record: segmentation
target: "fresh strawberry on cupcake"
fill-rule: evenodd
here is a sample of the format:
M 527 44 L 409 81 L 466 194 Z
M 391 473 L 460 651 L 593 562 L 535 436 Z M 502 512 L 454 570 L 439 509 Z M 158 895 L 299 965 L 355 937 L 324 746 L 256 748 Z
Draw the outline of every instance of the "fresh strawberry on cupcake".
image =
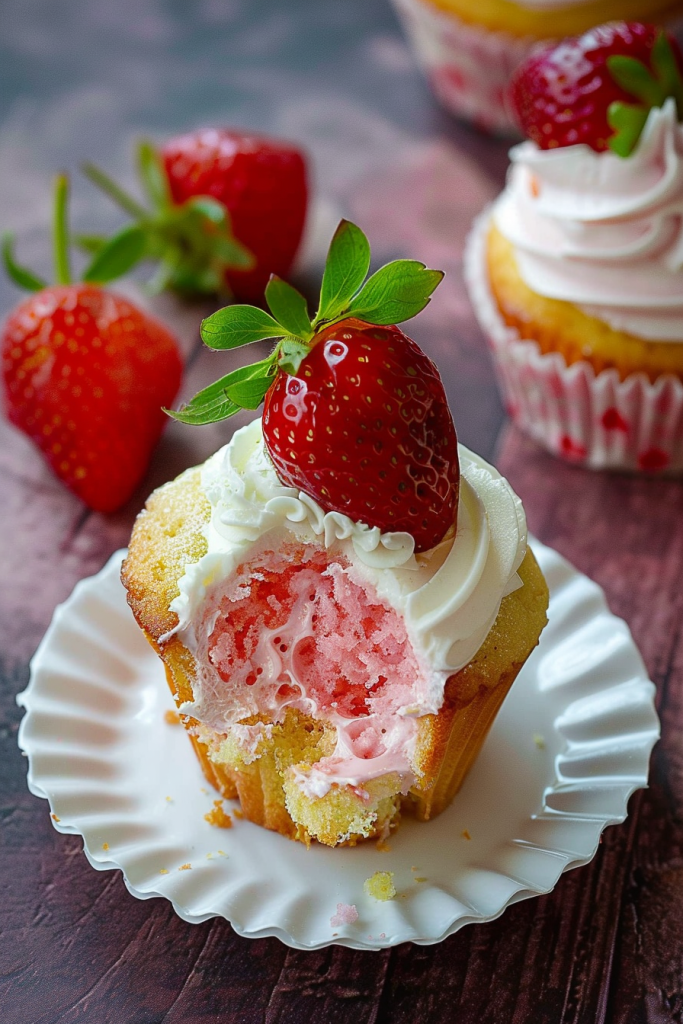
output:
M 512 164 L 504 192 L 477 222 L 468 246 L 466 273 L 474 308 L 491 344 L 509 411 L 520 426 L 555 453 L 591 467 L 656 472 L 681 472 L 683 463 L 683 57 L 673 37 L 652 25 L 611 23 L 534 55 L 520 68 L 511 89 L 511 103 L 529 140 L 510 151 Z
M 465 777 L 507 692 L 535 644 L 546 621 L 547 587 L 528 545 L 522 505 L 501 475 L 458 443 L 442 382 L 433 363 L 397 324 L 423 310 L 443 275 L 413 260 L 395 260 L 366 279 L 371 251 L 361 230 L 342 221 L 330 246 L 317 315 L 311 319 L 303 296 L 276 277 L 265 291 L 270 313 L 250 306 L 229 306 L 203 322 L 202 336 L 210 348 L 227 349 L 272 338 L 272 354 L 215 382 L 174 415 L 189 424 L 211 423 L 264 402 L 264 412 L 205 463 L 153 494 L 135 526 L 122 576 L 135 617 L 165 663 L 168 679 L 206 775 L 225 796 L 238 796 L 249 820 L 307 844 L 312 838 L 331 846 L 390 833 L 406 806 L 424 821 L 446 809 Z

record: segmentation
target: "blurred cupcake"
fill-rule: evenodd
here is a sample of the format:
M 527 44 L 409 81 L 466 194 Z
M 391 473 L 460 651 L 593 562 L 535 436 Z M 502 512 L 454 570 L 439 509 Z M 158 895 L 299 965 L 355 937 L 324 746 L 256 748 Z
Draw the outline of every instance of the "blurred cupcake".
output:
M 683 76 L 683 59 L 675 42 L 661 29 L 615 22 L 529 59 L 517 74 L 512 87 L 513 105 L 530 140 L 511 150 L 512 165 L 504 192 L 475 225 L 466 253 L 466 274 L 475 310 L 491 342 L 509 412 L 519 425 L 554 453 L 593 467 L 674 472 L 683 470 Z
M 563 37 L 577 35 L 611 19 L 646 19 L 651 22 L 670 25 L 683 20 L 683 0 L 568 0 L 411 0 L 393 0 L 419 61 L 440 101 L 447 109 L 489 131 L 510 134 L 516 130 L 504 100 L 513 73 L 538 44 L 547 44 Z

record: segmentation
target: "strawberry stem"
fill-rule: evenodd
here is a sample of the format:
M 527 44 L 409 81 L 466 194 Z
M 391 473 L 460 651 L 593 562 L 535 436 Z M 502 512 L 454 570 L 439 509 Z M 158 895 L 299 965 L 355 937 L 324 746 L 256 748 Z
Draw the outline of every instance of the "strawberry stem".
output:
M 55 181 L 54 206 L 54 259 L 56 284 L 71 284 L 71 275 L 69 259 L 69 238 L 67 218 L 68 192 L 68 177 L 64 174 L 59 174 Z
M 147 219 L 148 211 L 98 167 L 92 163 L 86 162 L 80 166 L 83 174 L 95 185 L 103 191 L 122 209 L 137 219 Z

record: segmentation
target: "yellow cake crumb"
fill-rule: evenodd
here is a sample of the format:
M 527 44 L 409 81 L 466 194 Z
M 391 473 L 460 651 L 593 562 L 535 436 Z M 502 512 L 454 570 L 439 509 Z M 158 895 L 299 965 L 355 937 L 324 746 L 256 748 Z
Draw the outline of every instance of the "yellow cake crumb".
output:
M 233 813 L 235 817 L 239 820 L 243 820 L 244 818 L 244 814 L 240 808 L 234 808 Z
M 179 871 L 190 870 L 192 867 L 191 863 L 187 863 L 182 865 L 178 868 Z
M 471 836 L 468 830 L 466 829 L 464 830 L 463 830 L 461 834 L 463 838 L 469 841 L 471 841 Z
M 543 750 L 547 747 L 544 739 L 542 735 L 538 734 L 534 734 L 533 740 L 535 745 L 539 750 Z
M 163 868 L 158 872 L 162 875 L 166 875 L 170 872 L 167 870 L 169 869 Z
M 110 849 L 109 844 L 105 842 L 105 843 L 102 844 L 102 850 L 107 851 Z
M 213 809 L 204 815 L 204 820 L 208 822 L 212 826 L 225 829 L 232 828 L 233 823 L 231 817 L 227 814 L 223 808 L 223 799 L 218 799 L 213 801 Z
M 173 798 L 171 796 L 167 796 L 166 795 L 165 800 L 167 803 L 171 803 L 173 802 Z
M 414 880 L 417 883 L 425 883 L 429 880 L 425 877 L 420 877 L 416 876 Z
M 364 890 L 366 894 L 379 901 L 387 901 L 393 899 L 396 895 L 396 890 L 394 884 L 394 872 L 378 871 L 364 881 Z
M 51 813 L 51 818 L 56 822 L 60 822 L 61 819 L 55 814 L 53 813 Z
M 170 725 L 179 725 L 181 721 L 180 715 L 174 710 L 168 710 L 165 712 L 164 717 L 165 722 Z

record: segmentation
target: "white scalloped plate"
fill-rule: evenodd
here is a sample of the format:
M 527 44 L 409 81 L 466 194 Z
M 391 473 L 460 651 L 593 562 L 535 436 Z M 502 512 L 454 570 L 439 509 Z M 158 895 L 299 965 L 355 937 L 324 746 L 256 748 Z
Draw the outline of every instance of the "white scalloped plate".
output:
M 58 831 L 83 835 L 85 855 L 97 870 L 120 868 L 129 891 L 138 898 L 165 896 L 182 919 L 194 923 L 222 915 L 243 937 L 276 936 L 291 947 L 309 949 L 336 943 L 354 948 L 379 949 L 403 942 L 436 943 L 468 923 L 493 920 L 515 901 L 552 890 L 562 871 L 591 861 L 604 826 L 624 820 L 630 793 L 646 784 L 650 752 L 659 734 L 653 687 L 626 625 L 608 611 L 602 591 L 551 550 L 535 542 L 533 547 L 551 588 L 550 620 L 539 645 L 515 683 L 462 790 L 445 814 L 425 825 L 406 818 L 383 853 L 372 843 L 334 850 L 315 845 L 310 849 L 239 819 L 229 831 L 212 827 L 203 818 L 217 796 L 206 783 L 182 727 L 167 724 L 164 713 L 173 707 L 161 665 L 133 621 L 119 580 L 120 552 L 97 575 L 78 584 L 69 600 L 59 608 L 32 662 L 31 682 L 18 701 L 26 710 L 18 740 L 30 760 L 28 782 L 32 793 L 48 799 Z M 381 903 L 365 895 L 362 882 L 378 870 L 393 871 L 397 897 Z M 360 915 L 355 923 L 333 928 L 329 922 L 339 903 L 355 904 Z

